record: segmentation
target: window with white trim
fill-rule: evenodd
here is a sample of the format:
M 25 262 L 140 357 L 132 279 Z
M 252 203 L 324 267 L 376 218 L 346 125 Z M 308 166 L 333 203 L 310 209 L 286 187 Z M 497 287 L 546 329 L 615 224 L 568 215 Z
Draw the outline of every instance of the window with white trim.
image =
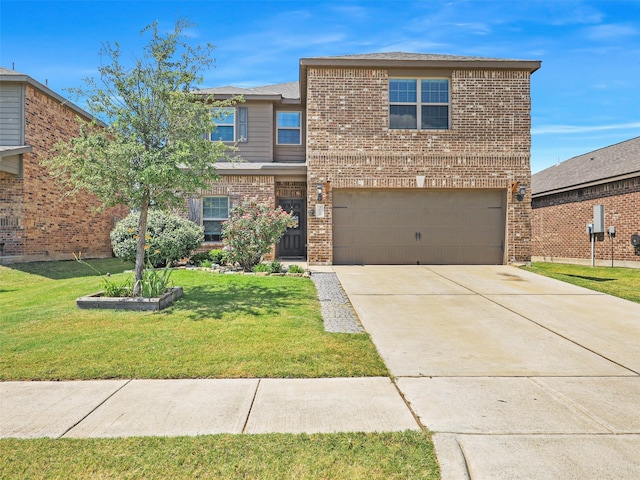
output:
M 414 129 L 427 130 L 450 129 L 449 108 L 450 103 L 449 88 L 449 79 L 433 78 L 435 79 L 389 79 L 389 106 L 390 110 L 389 125 L 390 129 Z
M 205 242 L 222 242 L 222 223 L 228 219 L 229 215 L 229 197 L 223 196 L 217 196 L 215 197 L 202 197 L 202 206 L 203 212 L 202 216 L 204 229 Z
M 277 144 L 282 145 L 301 145 L 301 112 L 289 111 L 281 111 L 277 113 Z

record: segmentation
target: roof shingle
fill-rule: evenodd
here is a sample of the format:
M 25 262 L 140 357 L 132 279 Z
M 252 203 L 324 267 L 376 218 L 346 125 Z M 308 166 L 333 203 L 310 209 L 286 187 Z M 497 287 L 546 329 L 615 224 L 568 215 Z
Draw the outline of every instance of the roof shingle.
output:
M 636 173 L 640 174 L 640 137 L 636 137 L 629 140 L 574 157 L 532 175 L 532 182 L 531 189 L 533 195 L 538 195 L 553 191 L 575 187 L 589 183 L 603 181 L 625 175 Z

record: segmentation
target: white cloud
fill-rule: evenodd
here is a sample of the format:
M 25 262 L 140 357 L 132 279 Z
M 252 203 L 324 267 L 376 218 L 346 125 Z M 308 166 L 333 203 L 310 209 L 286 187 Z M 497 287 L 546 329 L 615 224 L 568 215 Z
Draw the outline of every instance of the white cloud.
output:
M 577 134 L 602 131 L 613 130 L 640 129 L 640 122 L 630 122 L 630 123 L 603 125 L 582 126 L 570 125 L 545 125 L 537 127 L 533 127 L 531 130 L 532 135 L 557 134 Z
M 483 35 L 490 34 L 492 31 L 491 27 L 485 23 L 477 22 L 472 22 L 468 23 L 458 23 L 454 24 L 454 26 L 462 29 L 467 31 L 472 34 L 478 34 Z
M 626 37 L 638 35 L 638 30 L 632 26 L 620 24 L 603 24 L 587 28 L 586 31 L 587 37 L 592 40 L 600 41 L 602 40 L 617 39 L 621 37 Z

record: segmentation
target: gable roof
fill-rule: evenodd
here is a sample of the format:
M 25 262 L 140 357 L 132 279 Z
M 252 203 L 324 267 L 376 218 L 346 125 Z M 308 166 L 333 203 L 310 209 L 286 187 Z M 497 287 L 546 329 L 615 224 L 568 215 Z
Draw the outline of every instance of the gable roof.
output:
M 532 195 L 537 196 L 550 194 L 596 184 L 604 183 L 630 177 L 640 176 L 640 137 L 636 137 L 629 140 L 583 154 L 572 158 L 532 175 L 531 184 Z
M 0 67 L 0 81 L 7 82 L 25 83 L 30 85 L 37 89 L 64 105 L 69 107 L 81 116 L 90 120 L 95 118 L 90 114 L 72 102 L 52 90 L 47 86 L 42 84 L 26 74 L 22 73 L 2 67 Z M 98 120 L 100 124 L 104 124 L 102 122 Z
M 248 99 L 263 100 L 282 100 L 286 102 L 288 100 L 299 101 L 300 97 L 299 86 L 299 81 L 284 83 L 248 88 L 244 88 L 232 86 L 225 86 L 201 89 L 197 91 L 199 93 L 224 97 L 228 97 L 240 95 Z

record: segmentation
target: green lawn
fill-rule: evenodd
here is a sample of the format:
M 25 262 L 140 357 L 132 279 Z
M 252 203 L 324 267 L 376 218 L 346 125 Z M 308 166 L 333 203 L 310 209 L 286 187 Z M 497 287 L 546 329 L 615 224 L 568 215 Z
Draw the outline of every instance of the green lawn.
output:
M 337 334 L 324 331 L 314 284 L 310 279 L 294 277 L 265 277 L 217 274 L 200 270 L 175 270 L 172 277 L 174 284 L 184 286 L 185 296 L 169 309 L 154 313 L 78 309 L 75 305 L 76 298 L 99 290 L 100 277 L 87 267 L 72 261 L 0 266 L 0 380 L 47 380 L 125 378 L 224 378 L 386 376 L 388 373 L 367 334 Z M 128 274 L 118 273 L 132 266 L 115 259 L 91 261 L 100 271 L 113 273 L 112 280 Z
M 265 435 L 222 435 L 191 437 L 142 437 L 115 439 L 72 439 L 0 440 L 0 451 L 3 459 L 0 463 L 0 478 L 59 479 L 91 478 L 112 479 L 166 478 L 175 479 L 209 478 L 214 479 L 351 479 L 439 479 L 439 471 L 430 437 L 426 433 L 409 431 L 397 433 L 357 433 L 298 435 L 269 434 Z
M 542 263 L 533 263 L 531 267 L 522 267 L 523 269 L 547 276 L 583 287 L 632 301 L 640 303 L 640 269 L 625 268 L 595 267 L 577 265 L 540 262 Z
M 185 296 L 170 308 L 158 313 L 138 313 L 103 310 L 80 310 L 75 307 L 75 298 L 99 290 L 100 276 L 76 262 L 52 262 L 0 267 L 0 380 L 134 378 L 328 377 L 335 376 L 385 376 L 389 375 L 367 334 L 338 334 L 325 332 L 313 282 L 305 278 L 222 275 L 203 271 L 174 271 L 173 282 L 185 288 Z M 0 478 L 57 479 L 61 478 L 290 479 L 439 479 L 439 469 L 430 436 L 425 431 L 394 433 L 349 433 L 306 435 L 280 434 L 256 435 L 212 435 L 192 437 L 146 437 L 103 439 L 0 439 Z M 122 278 L 131 265 L 111 259 L 90 261 L 100 271 L 113 273 L 112 279 Z

